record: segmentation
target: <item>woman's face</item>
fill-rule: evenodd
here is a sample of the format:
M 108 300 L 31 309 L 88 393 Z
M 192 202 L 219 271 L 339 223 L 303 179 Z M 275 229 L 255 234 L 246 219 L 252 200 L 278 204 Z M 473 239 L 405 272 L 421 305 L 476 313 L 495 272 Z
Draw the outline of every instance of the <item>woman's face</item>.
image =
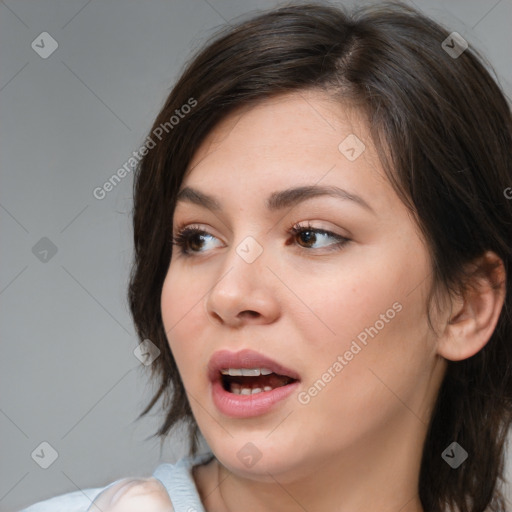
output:
M 434 339 L 428 329 L 425 305 L 431 278 L 430 259 L 411 216 L 391 187 L 379 163 L 366 128 L 355 111 L 344 110 L 319 91 L 280 96 L 225 118 L 210 134 L 195 155 L 182 184 L 214 199 L 219 207 L 197 204 L 189 193 L 177 203 L 173 221 L 173 235 L 186 226 L 201 230 L 185 242 L 186 256 L 175 245 L 161 296 L 162 314 L 168 340 L 199 427 L 218 460 L 233 473 L 265 481 L 269 472 L 283 483 L 330 464 L 339 469 L 349 463 L 357 478 L 380 460 L 412 460 L 411 469 L 417 470 L 429 412 L 443 372 Z M 248 349 L 275 362 L 283 373 L 297 377 L 290 385 L 279 377 L 229 377 L 231 390 L 222 389 L 220 368 L 268 368 L 279 373 L 270 361 L 211 359 L 219 351 L 238 352 Z M 321 191 L 343 189 L 350 195 L 327 195 Z M 312 187 L 308 194 L 286 192 L 299 187 Z M 297 233 L 289 232 L 293 226 L 303 228 Z

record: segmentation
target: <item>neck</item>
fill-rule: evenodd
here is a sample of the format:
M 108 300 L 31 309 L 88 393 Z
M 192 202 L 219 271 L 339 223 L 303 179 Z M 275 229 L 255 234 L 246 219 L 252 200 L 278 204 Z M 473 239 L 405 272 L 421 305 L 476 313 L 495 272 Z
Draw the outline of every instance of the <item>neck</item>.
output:
M 353 512 L 366 512 L 371 509 L 393 512 L 423 512 L 418 493 L 418 482 L 425 429 L 416 429 L 416 435 L 395 436 L 391 442 L 388 436 L 386 443 L 381 436 L 375 436 L 372 443 L 365 441 L 347 450 L 323 454 L 303 465 L 303 470 L 295 468 L 280 472 L 260 474 L 250 478 L 234 473 L 214 459 L 199 475 L 198 488 L 207 511 L 224 512 L 234 512 L 240 510 L 240 503 L 251 504 L 250 512 L 301 512 L 313 510 L 349 510 Z M 418 421 L 412 416 L 411 422 Z

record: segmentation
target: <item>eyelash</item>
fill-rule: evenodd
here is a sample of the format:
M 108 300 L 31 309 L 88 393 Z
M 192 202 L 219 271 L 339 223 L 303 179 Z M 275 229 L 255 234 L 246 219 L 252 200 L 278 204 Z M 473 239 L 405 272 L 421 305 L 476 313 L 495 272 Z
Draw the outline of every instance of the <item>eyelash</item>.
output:
M 350 241 L 350 239 L 329 231 L 317 228 L 315 228 L 308 223 L 305 225 L 298 223 L 291 226 L 287 232 L 292 236 L 296 236 L 304 232 L 311 232 L 322 235 L 326 235 L 339 241 L 330 245 L 328 249 L 323 248 L 324 251 L 328 252 L 340 250 Z M 191 257 L 195 254 L 201 254 L 201 251 L 191 251 L 186 247 L 192 236 L 199 234 L 201 235 L 214 236 L 207 232 L 193 226 L 189 226 L 184 228 L 178 227 L 177 232 L 172 238 L 172 245 L 177 246 L 180 254 L 186 257 Z M 309 251 L 313 251 L 316 249 L 310 249 L 299 246 L 299 250 Z

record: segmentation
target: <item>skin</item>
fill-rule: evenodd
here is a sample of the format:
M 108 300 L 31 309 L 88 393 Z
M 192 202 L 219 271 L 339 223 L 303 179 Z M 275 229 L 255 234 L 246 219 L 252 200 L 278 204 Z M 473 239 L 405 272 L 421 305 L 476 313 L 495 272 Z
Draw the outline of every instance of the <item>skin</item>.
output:
M 92 512 L 173 512 L 172 504 L 165 488 L 161 482 L 155 478 L 151 477 L 149 478 L 127 478 L 122 480 L 116 484 L 100 493 L 93 502 L 88 510 Z
M 504 291 L 493 291 L 485 278 L 478 294 L 451 301 L 451 307 L 432 315 L 439 337 L 427 325 L 426 298 L 431 282 L 431 264 L 425 244 L 409 211 L 394 192 L 380 165 L 366 127 L 358 112 L 337 104 L 321 91 L 286 94 L 231 114 L 212 130 L 195 155 L 182 184 L 215 196 L 222 205 L 222 211 L 212 211 L 189 202 L 178 202 L 173 219 L 173 234 L 179 227 L 195 225 L 208 233 L 202 241 L 196 237 L 189 245 L 197 251 L 186 258 L 175 245 L 161 295 L 162 318 L 196 421 L 217 459 L 194 470 L 195 481 L 207 511 L 223 512 L 239 510 L 239 503 L 250 503 L 251 512 L 321 510 L 423 512 L 417 490 L 422 450 L 428 422 L 449 359 L 458 360 L 470 357 L 484 346 L 494 330 L 503 301 Z M 252 348 L 297 371 L 301 377 L 299 392 L 307 391 L 366 328 L 374 325 L 397 302 L 402 308 L 389 320 L 322 390 L 305 405 L 293 394 L 268 413 L 248 419 L 229 418 L 214 407 L 206 367 L 214 351 Z M 267 212 L 264 202 L 270 194 L 296 185 L 335 185 L 364 197 L 374 214 L 348 200 L 324 196 L 312 198 L 281 211 Z M 330 231 L 351 240 L 338 250 L 328 251 L 338 240 L 324 234 L 312 238 L 287 232 L 294 223 Z M 250 235 L 263 247 L 263 253 L 250 264 L 236 253 L 237 246 Z M 350 134 L 355 134 L 367 148 L 352 162 L 337 147 Z M 236 455 L 248 443 L 254 443 L 262 457 L 249 468 Z

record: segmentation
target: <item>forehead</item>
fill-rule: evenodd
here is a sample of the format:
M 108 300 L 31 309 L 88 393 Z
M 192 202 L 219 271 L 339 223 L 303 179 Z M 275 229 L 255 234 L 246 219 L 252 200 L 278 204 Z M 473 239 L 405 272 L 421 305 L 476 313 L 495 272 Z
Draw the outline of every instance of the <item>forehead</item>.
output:
M 267 198 L 271 192 L 292 186 L 313 185 L 336 186 L 363 196 L 370 196 L 377 209 L 387 207 L 394 194 L 382 169 L 363 119 L 355 109 L 343 106 L 321 91 L 302 91 L 267 99 L 256 105 L 242 107 L 222 119 L 210 132 L 198 149 L 190 162 L 181 187 L 190 186 L 219 197 L 226 196 L 232 200 L 250 201 L 263 195 Z M 355 142 L 357 151 L 362 153 L 354 159 L 347 157 L 346 148 Z
M 322 91 L 310 90 L 277 95 L 261 101 L 255 105 L 242 106 L 223 118 L 209 133 L 196 152 L 189 165 L 189 169 L 194 167 L 209 154 L 222 149 L 224 155 L 234 149 L 243 148 L 248 152 L 251 148 L 280 149 L 284 152 L 289 150 L 305 152 L 311 150 L 326 148 L 337 150 L 336 140 L 345 135 L 357 133 L 361 139 L 369 139 L 366 126 L 358 112 L 353 108 L 341 104 Z M 264 153 L 259 157 L 264 158 Z

